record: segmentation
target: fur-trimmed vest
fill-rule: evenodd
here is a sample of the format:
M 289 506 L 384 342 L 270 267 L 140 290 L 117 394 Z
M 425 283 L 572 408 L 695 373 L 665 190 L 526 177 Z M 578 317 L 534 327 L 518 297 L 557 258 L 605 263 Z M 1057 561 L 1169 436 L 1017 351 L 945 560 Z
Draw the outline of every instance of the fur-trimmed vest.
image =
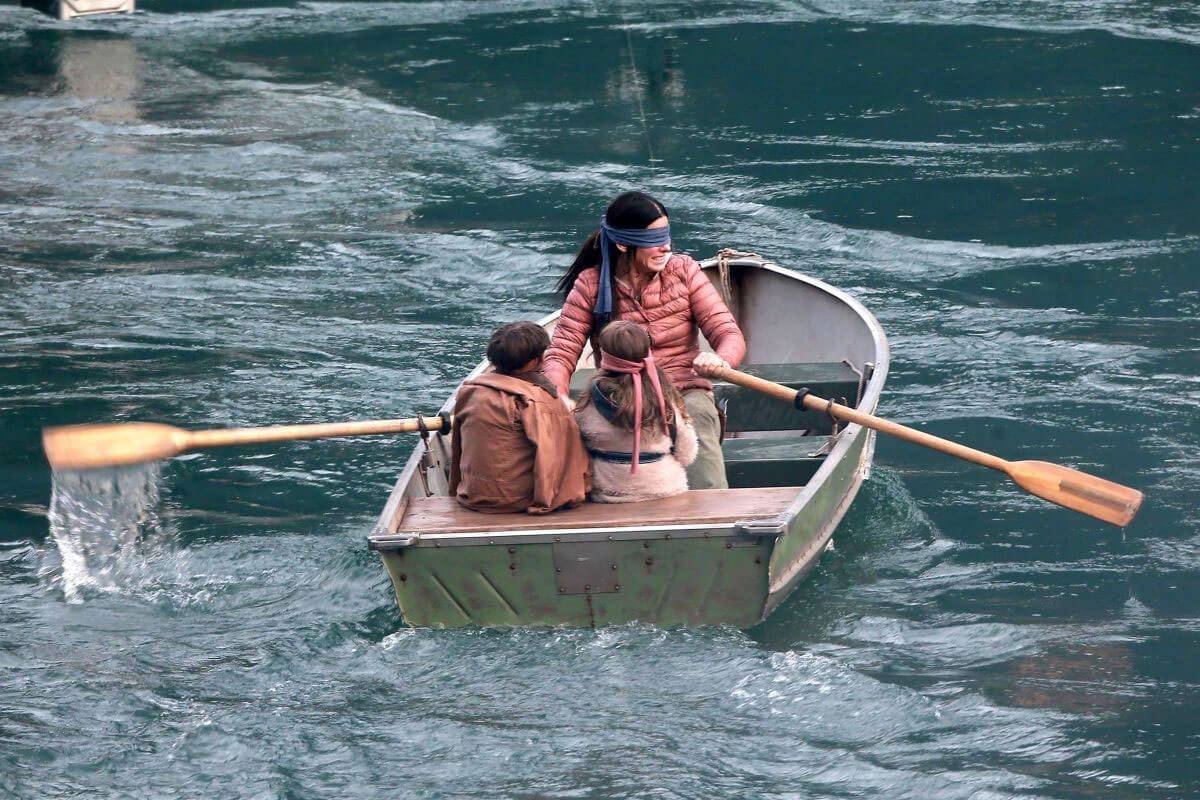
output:
M 642 427 L 640 447 L 641 457 L 637 473 L 630 473 L 631 465 L 592 456 L 592 488 L 590 499 L 596 502 L 616 503 L 635 502 L 671 496 L 688 490 L 685 467 L 696 458 L 698 445 L 694 426 L 683 417 L 684 409 L 678 406 L 675 410 L 676 434 L 673 455 L 671 437 L 663 434 L 660 426 Z M 575 417 L 588 450 L 615 453 L 631 453 L 633 446 L 633 432 L 613 425 L 597 409 L 594 402 L 576 411 Z M 658 460 L 647 461 L 645 457 L 651 454 L 662 454 Z

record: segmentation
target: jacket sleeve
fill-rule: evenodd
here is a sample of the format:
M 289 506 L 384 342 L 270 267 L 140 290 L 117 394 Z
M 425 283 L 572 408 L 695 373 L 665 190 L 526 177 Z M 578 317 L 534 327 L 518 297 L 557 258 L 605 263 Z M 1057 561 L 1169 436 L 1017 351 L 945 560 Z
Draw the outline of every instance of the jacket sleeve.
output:
M 449 497 L 455 497 L 461 480 L 460 464 L 462 455 L 462 438 L 461 429 L 454 432 L 451 442 L 451 459 L 448 490 Z M 463 419 L 462 414 L 464 388 L 460 386 L 455 402 L 454 413 L 459 421 Z
M 680 405 L 675 408 L 676 422 L 676 435 L 674 445 L 674 456 L 684 466 L 690 465 L 698 455 L 698 438 L 692 423 L 684 417 L 687 409 Z
M 596 278 L 591 271 L 585 271 L 577 279 L 564 304 L 549 346 L 545 353 L 542 370 L 546 376 L 556 387 L 561 396 L 567 396 L 570 379 L 576 367 L 592 328 L 592 314 L 597 288 Z
M 540 408 L 538 403 L 526 402 L 521 412 L 525 435 L 534 446 L 535 452 L 532 481 L 533 495 L 526 512 L 533 514 L 547 513 L 569 503 L 582 502 L 590 488 L 590 461 L 583 447 L 579 431 L 570 412 L 555 400 L 552 408 Z
M 693 316 L 708 342 L 712 345 L 716 353 L 732 367 L 737 368 L 745 357 L 746 347 L 744 337 L 736 321 L 716 289 L 694 260 L 689 259 L 687 278 Z

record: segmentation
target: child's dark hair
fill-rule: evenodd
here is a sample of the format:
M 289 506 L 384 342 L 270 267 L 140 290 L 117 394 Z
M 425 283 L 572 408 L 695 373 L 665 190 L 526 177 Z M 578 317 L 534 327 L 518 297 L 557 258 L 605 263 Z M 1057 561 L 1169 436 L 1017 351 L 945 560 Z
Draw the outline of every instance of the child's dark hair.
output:
M 526 321 L 519 321 L 503 325 L 494 331 L 489 340 L 487 350 L 487 358 L 498 373 L 505 374 L 516 372 L 531 361 L 540 357 L 549 345 L 549 337 L 544 328 L 534 322 Z
M 603 352 L 630 361 L 642 361 L 650 352 L 651 338 L 643 327 L 631 321 L 619 320 L 607 324 L 599 334 L 598 345 Z M 612 423 L 629 431 L 634 430 L 634 384 L 632 375 L 599 370 L 592 381 L 615 409 Z M 682 397 L 662 368 L 655 365 L 661 386 L 668 416 L 666 426 L 674 425 L 676 409 L 680 410 L 684 419 L 688 419 Z M 649 380 L 642 379 L 642 428 L 646 430 L 659 426 L 661 414 L 653 387 Z M 575 407 L 584 408 L 592 401 L 591 384 Z

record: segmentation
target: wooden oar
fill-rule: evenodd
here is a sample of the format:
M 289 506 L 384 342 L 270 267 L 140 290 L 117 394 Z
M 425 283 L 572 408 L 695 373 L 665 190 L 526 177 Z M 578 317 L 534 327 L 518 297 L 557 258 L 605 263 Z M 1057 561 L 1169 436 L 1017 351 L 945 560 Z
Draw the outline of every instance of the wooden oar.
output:
M 1061 465 L 1040 461 L 1007 461 L 997 456 L 919 431 L 806 393 L 802 399 L 803 407 L 829 415 L 1005 473 L 1020 487 L 1037 496 L 1065 507 L 1122 527 L 1130 522 L 1141 505 L 1143 495 L 1140 491 Z M 735 384 L 759 391 L 795 405 L 798 390 L 732 369 L 722 368 L 708 374 Z
M 52 427 L 43 430 L 43 448 L 53 470 L 78 470 L 131 464 L 169 458 L 189 450 L 218 446 L 420 431 L 420 422 L 416 418 L 333 423 L 305 424 L 247 428 L 188 430 L 160 423 L 130 423 L 92 424 Z M 423 417 L 427 431 L 440 431 L 444 424 L 442 416 Z M 448 424 L 453 426 L 453 417 L 447 415 Z

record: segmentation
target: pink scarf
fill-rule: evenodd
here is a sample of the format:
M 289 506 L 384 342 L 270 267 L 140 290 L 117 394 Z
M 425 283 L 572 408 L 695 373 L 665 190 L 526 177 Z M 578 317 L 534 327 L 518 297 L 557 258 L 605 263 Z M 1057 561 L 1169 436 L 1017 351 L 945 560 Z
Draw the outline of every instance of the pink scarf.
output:
M 634 440 L 632 454 L 631 474 L 636 473 L 639 461 L 641 424 L 643 411 L 641 373 L 645 372 L 657 396 L 664 434 L 668 433 L 665 401 L 652 353 L 648 354 L 642 361 L 629 361 L 601 351 L 600 368 L 609 372 L 633 375 L 635 404 L 634 413 Z

